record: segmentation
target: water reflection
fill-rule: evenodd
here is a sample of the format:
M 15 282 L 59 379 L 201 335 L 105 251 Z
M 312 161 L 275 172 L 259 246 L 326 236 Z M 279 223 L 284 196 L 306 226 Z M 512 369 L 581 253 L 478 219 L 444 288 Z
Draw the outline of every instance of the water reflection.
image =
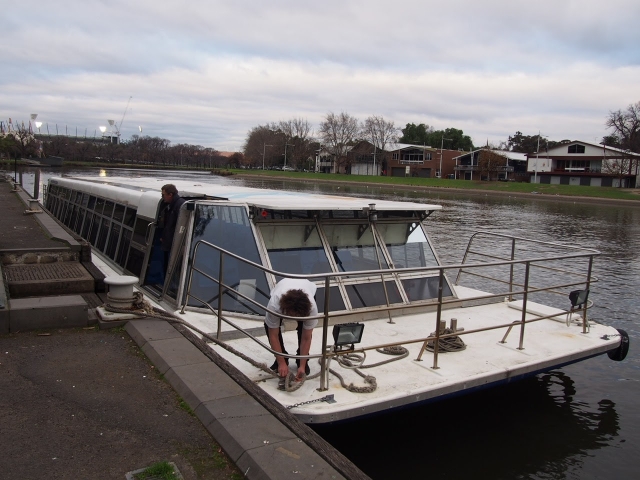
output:
M 526 478 L 566 478 L 567 472 L 581 468 L 581 456 L 593 454 L 594 450 L 614 444 L 619 431 L 619 421 L 614 402 L 604 398 L 594 405 L 573 402 L 576 392 L 573 380 L 559 370 L 510 385 L 399 412 L 331 427 L 321 426 L 314 427 L 324 438 L 359 465 L 374 479 L 403 478 L 409 479 L 438 478 L 458 479 L 479 478 L 503 479 Z

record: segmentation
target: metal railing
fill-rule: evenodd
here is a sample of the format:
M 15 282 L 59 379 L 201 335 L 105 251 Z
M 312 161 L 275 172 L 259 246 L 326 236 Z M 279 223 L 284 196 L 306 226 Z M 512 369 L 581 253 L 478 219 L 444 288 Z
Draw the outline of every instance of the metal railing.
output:
M 527 318 L 527 303 L 531 295 L 543 293 L 558 295 L 567 294 L 562 289 L 581 286 L 587 289 L 597 280 L 592 274 L 593 258 L 601 253 L 595 250 L 489 232 L 477 232 L 470 238 L 461 264 L 443 265 L 432 267 L 419 267 L 326 273 L 303 275 L 285 273 L 270 269 L 203 240 L 198 241 L 194 248 L 185 296 L 181 310 L 183 314 L 190 298 L 199 302 L 217 316 L 217 338 L 220 338 L 223 321 L 273 354 L 296 359 L 321 359 L 320 391 L 328 389 L 328 361 L 336 356 L 411 344 L 423 344 L 416 361 L 421 361 L 428 342 L 433 344 L 433 369 L 438 369 L 439 347 L 440 340 L 452 337 L 493 330 L 506 329 L 501 341 L 505 343 L 508 335 L 517 324 L 520 329 L 518 350 L 524 348 L 525 326 L 530 323 L 550 319 L 574 312 L 574 310 L 561 310 L 548 315 L 535 314 L 535 318 Z M 361 309 L 356 312 L 379 313 L 387 312 L 391 319 L 392 312 L 400 310 L 405 314 L 413 309 L 422 309 L 426 306 L 435 306 L 436 314 L 434 332 L 429 336 L 345 350 L 333 350 L 327 346 L 329 320 L 352 315 L 354 311 L 330 311 L 330 288 L 333 280 L 343 277 L 349 277 L 350 282 L 360 277 L 364 279 L 373 277 L 394 279 L 399 275 L 413 273 L 438 274 L 438 294 L 436 298 L 411 303 L 389 304 Z M 224 257 L 230 257 L 262 271 L 281 277 L 324 282 L 323 314 L 306 317 L 292 317 L 268 310 L 265 306 L 224 282 Z M 246 330 L 237 325 L 223 315 L 223 300 L 225 292 L 230 292 L 259 309 L 284 319 L 298 321 L 309 319 L 322 319 L 322 345 L 320 354 L 294 355 L 277 352 Z M 442 328 L 442 310 L 448 306 L 461 306 L 462 302 L 501 300 L 522 297 L 522 312 L 520 320 L 446 334 Z M 489 292 L 482 291 L 482 296 L 443 299 L 445 275 L 447 271 L 457 272 L 455 285 L 459 285 L 462 274 L 481 279 L 485 288 L 488 281 L 508 286 L 507 291 Z M 218 304 L 217 309 L 191 292 L 194 271 L 218 285 Z M 198 253 L 201 247 L 217 251 L 219 255 L 218 279 L 198 267 Z M 488 239 L 506 241 L 510 252 L 506 258 L 496 255 L 493 245 L 487 253 L 475 248 L 477 243 Z M 551 253 L 544 256 L 535 256 L 517 259 L 516 255 L 520 244 L 546 247 Z M 550 284 L 544 286 L 534 285 L 531 278 L 533 270 L 548 273 Z M 587 309 L 592 304 L 582 306 L 583 332 L 588 330 Z M 508 267 L 507 279 L 495 276 L 495 270 L 501 267 Z M 475 256 L 491 260 L 479 263 L 468 263 L 469 258 Z M 576 270 L 576 264 L 581 261 L 585 263 L 584 271 Z M 516 281 L 516 268 L 522 269 L 520 281 Z M 572 268 L 563 267 L 560 262 L 571 262 Z M 571 253 L 555 254 L 560 250 Z M 561 275 L 562 279 L 556 280 Z

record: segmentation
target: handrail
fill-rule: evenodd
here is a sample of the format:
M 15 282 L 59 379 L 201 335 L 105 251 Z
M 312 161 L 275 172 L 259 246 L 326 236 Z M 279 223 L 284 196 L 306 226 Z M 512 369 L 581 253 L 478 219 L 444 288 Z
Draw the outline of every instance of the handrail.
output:
M 253 340 L 270 353 L 288 358 L 301 359 L 321 358 L 320 390 L 326 390 L 328 386 L 327 358 L 357 352 L 416 343 L 424 344 L 416 361 L 420 361 L 428 341 L 434 341 L 432 369 L 438 369 L 439 340 L 453 336 L 466 335 L 482 331 L 507 328 L 503 343 L 513 326 L 520 325 L 519 350 L 524 348 L 525 324 L 554 318 L 571 312 L 568 310 L 534 318 L 527 319 L 527 303 L 530 294 L 544 292 L 559 294 L 557 289 L 583 285 L 587 288 L 595 280 L 591 275 L 594 256 L 601 254 L 598 250 L 524 238 L 500 233 L 480 231 L 472 234 L 460 264 L 444 265 L 425 267 L 412 267 L 342 272 L 332 272 L 303 275 L 276 271 L 247 259 L 204 240 L 199 240 L 194 246 L 187 286 L 181 310 L 183 314 L 190 298 L 199 302 L 217 316 L 218 322 L 217 335 L 219 339 L 223 321 L 237 331 Z M 384 276 L 418 272 L 427 273 L 436 272 L 439 279 L 437 299 L 426 300 L 412 305 L 403 304 L 387 305 L 366 308 L 366 312 L 387 312 L 391 319 L 391 311 L 436 305 L 436 318 L 435 333 L 425 338 L 406 340 L 368 347 L 358 347 L 351 350 L 333 351 L 327 348 L 329 320 L 353 314 L 353 311 L 329 312 L 331 280 L 345 277 L 353 278 L 378 276 L 384 280 Z M 506 297 L 512 300 L 514 296 L 522 295 L 522 313 L 520 321 L 445 334 L 440 329 L 443 305 L 459 303 L 460 299 L 443 299 L 445 273 L 450 270 L 458 270 L 455 284 L 459 285 L 461 273 L 476 275 L 509 285 L 509 291 L 467 298 L 466 301 Z M 325 291 L 323 314 L 305 317 L 293 317 L 272 311 L 260 303 L 224 283 L 223 266 L 225 255 L 267 273 L 286 278 L 316 280 L 323 280 Z M 288 320 L 322 319 L 322 350 L 320 354 L 294 355 L 277 352 L 223 315 L 223 295 L 227 290 L 260 309 Z M 471 250 L 472 244 L 483 236 L 495 237 L 511 241 L 510 259 L 480 263 L 468 263 L 469 255 L 483 255 L 483 253 Z M 194 271 L 218 284 L 218 312 L 207 302 L 199 298 L 191 292 Z M 580 281 L 556 282 L 544 287 L 530 285 L 531 267 L 546 268 L 566 275 L 583 277 Z M 515 258 L 517 241 L 576 251 L 570 254 L 539 256 L 520 259 Z M 217 279 L 198 268 L 198 252 L 202 245 L 218 252 L 220 263 Z M 587 273 L 546 266 L 539 263 L 570 259 L 589 259 Z M 509 266 L 509 282 L 490 276 L 475 274 L 474 269 Z M 514 283 L 514 268 L 517 264 L 525 267 L 523 284 Z M 587 310 L 590 305 L 584 304 L 583 309 L 583 332 L 588 331 Z M 492 254 L 483 256 L 495 258 Z

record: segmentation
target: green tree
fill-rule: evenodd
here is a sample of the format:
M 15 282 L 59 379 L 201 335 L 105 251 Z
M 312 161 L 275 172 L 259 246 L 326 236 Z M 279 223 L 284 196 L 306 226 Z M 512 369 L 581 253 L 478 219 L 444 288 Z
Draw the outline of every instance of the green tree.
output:
M 538 151 L 538 144 L 540 148 L 540 151 L 544 151 L 566 142 L 566 141 L 559 142 L 555 141 L 551 141 L 540 135 L 524 135 L 518 130 L 513 136 L 509 136 L 507 143 L 508 150 L 510 151 L 522 153 L 532 154 Z
M 425 124 L 420 124 L 408 123 L 405 128 L 401 130 L 402 134 L 398 141 L 401 143 L 430 146 L 436 148 L 442 148 L 467 151 L 474 148 L 472 139 L 461 130 L 454 128 L 447 128 L 443 130 L 437 130 Z
M 407 123 L 405 128 L 401 129 L 402 135 L 398 140 L 399 143 L 418 145 L 429 145 L 429 134 L 433 132 L 433 128 L 425 124 L 416 125 L 415 123 Z

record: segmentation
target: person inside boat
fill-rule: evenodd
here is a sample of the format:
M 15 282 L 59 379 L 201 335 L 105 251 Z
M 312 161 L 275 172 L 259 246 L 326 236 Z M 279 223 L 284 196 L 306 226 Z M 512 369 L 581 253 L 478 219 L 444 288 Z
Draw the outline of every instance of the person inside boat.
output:
M 283 278 L 271 291 L 267 308 L 271 311 L 294 317 L 303 317 L 318 315 L 317 305 L 314 298 L 317 286 L 308 280 Z M 288 354 L 285 348 L 281 331 L 282 319 L 276 315 L 266 312 L 265 319 L 265 327 L 271 348 L 276 351 Z M 317 318 L 297 322 L 298 344 L 297 355 L 308 355 L 310 351 L 313 330 L 318 322 Z M 277 372 L 280 377 L 285 377 L 289 374 L 288 359 L 281 356 L 276 356 L 276 360 L 270 369 Z M 296 381 L 301 380 L 303 375 L 310 372 L 307 359 L 296 359 L 297 368 Z
M 160 240 L 164 258 L 164 273 L 166 274 L 170 252 L 172 245 L 180 208 L 185 203 L 184 199 L 180 197 L 177 188 L 172 184 L 166 184 L 161 188 L 161 192 L 163 201 L 166 205 L 161 211 L 159 223 L 163 228 Z

